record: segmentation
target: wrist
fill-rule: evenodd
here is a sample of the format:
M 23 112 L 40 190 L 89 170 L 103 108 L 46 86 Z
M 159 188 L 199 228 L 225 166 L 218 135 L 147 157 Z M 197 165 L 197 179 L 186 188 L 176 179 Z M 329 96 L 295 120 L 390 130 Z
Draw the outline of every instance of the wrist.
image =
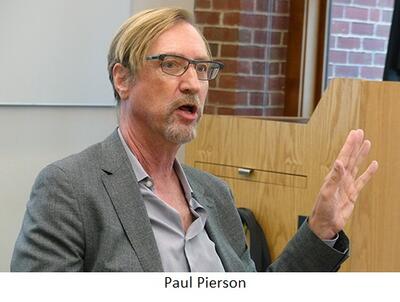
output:
M 308 222 L 310 230 L 320 239 L 323 240 L 331 240 L 337 237 L 337 232 L 327 225 L 325 225 L 312 217 L 311 217 Z

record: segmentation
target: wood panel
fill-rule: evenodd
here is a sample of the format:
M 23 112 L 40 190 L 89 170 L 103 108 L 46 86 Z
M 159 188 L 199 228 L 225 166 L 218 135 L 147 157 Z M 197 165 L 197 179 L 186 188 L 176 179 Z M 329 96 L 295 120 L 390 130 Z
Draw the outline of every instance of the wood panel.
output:
M 197 139 L 186 147 L 186 163 L 221 176 L 226 180 L 233 190 L 238 205 L 252 209 L 263 228 L 269 240 L 272 257 L 276 258 L 296 230 L 298 215 L 309 215 L 317 193 L 325 176 L 329 170 L 349 131 L 356 128 L 364 128 L 367 137 L 372 141 L 373 146 L 369 160 L 376 159 L 380 165 L 378 174 L 362 193 L 352 218 L 345 229 L 351 239 L 352 255 L 342 268 L 343 271 L 400 271 L 400 243 L 396 237 L 400 230 L 400 96 L 400 83 L 374 82 L 346 79 L 337 79 L 332 81 L 309 121 L 303 124 L 228 116 L 204 116 L 200 126 Z M 235 176 L 235 170 L 240 167 L 250 168 L 267 174 L 257 174 L 257 180 Z M 301 186 L 296 186 L 293 181 L 288 181 L 291 174 L 295 180 L 307 179 Z

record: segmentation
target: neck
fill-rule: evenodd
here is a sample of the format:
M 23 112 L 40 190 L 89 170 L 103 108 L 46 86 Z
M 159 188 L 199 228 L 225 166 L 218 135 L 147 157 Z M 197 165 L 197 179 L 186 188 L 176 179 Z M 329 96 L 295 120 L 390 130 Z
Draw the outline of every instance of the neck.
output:
M 156 176 L 165 177 L 170 176 L 173 172 L 174 174 L 173 165 L 178 150 L 180 146 L 166 142 L 162 139 L 155 138 L 150 135 L 143 135 L 145 130 L 138 129 L 133 126 L 128 125 L 124 123 L 120 123 L 120 129 L 121 133 L 126 143 L 138 160 L 146 172 L 152 177 L 158 177 Z

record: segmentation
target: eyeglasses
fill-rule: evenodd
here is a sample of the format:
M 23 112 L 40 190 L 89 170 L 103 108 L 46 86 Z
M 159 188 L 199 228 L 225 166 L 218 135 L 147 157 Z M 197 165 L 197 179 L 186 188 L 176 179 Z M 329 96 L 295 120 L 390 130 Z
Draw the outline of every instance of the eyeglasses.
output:
M 145 59 L 150 61 L 157 60 L 161 61 L 160 65 L 163 72 L 169 75 L 176 76 L 182 76 L 188 69 L 190 64 L 193 64 L 197 74 L 199 80 L 212 80 L 216 78 L 220 70 L 223 69 L 224 65 L 223 63 L 217 61 L 197 60 L 193 60 L 180 56 L 176 55 L 164 54 L 158 54 L 160 55 L 149 56 Z

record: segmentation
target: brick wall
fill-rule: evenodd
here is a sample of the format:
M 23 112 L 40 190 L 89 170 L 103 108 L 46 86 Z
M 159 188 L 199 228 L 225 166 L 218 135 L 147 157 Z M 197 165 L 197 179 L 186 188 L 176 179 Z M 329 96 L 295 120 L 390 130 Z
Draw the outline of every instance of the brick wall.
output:
M 290 0 L 195 0 L 195 15 L 197 23 L 210 44 L 214 58 L 224 62 L 225 68 L 217 80 L 210 82 L 210 89 L 205 112 L 213 114 L 244 115 L 256 115 L 263 116 L 283 114 L 285 94 L 285 74 L 287 39 Z M 394 0 L 332 0 L 331 20 L 328 62 L 328 78 L 339 77 L 348 77 L 370 79 L 381 79 L 384 65 Z
M 381 80 L 382 78 L 392 15 L 393 11 L 394 0 L 332 0 L 331 23 L 331 31 L 329 53 L 328 78 L 339 77 L 347 77 L 377 80 Z
M 207 105 L 205 109 L 205 113 L 232 115 L 282 115 L 284 104 L 284 91 L 288 19 L 289 15 L 289 0 L 195 0 L 195 12 L 196 22 L 210 43 L 214 59 L 218 59 L 224 63 L 225 67 L 220 76 L 214 81 L 210 82 L 210 88 Z

